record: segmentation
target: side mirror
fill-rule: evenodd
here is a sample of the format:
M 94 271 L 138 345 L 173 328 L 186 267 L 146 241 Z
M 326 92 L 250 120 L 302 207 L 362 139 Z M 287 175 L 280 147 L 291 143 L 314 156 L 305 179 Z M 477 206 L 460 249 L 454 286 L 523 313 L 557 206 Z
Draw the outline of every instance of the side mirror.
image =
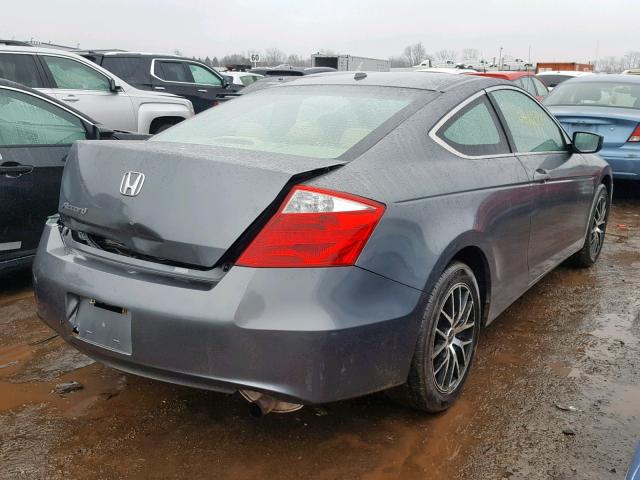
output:
M 227 75 L 223 75 L 223 86 L 226 88 L 230 86 L 233 82 L 233 77 Z
M 596 153 L 602 149 L 604 137 L 603 136 L 588 132 L 574 132 L 572 142 L 572 148 L 574 153 Z
M 115 93 L 116 92 L 122 91 L 122 86 L 117 83 L 116 80 L 110 77 L 108 79 L 109 83 L 110 91 Z
M 95 140 L 99 140 L 112 139 L 115 132 L 111 129 L 100 124 L 95 125 L 90 125 L 89 130 L 90 139 Z

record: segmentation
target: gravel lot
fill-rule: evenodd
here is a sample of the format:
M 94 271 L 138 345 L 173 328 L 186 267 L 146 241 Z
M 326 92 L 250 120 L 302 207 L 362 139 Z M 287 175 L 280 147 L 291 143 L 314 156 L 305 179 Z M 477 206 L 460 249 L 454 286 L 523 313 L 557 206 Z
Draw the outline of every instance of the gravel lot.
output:
M 0 479 L 214 478 L 219 479 L 269 478 L 374 479 L 622 479 L 640 433 L 640 198 L 637 185 L 620 185 L 617 192 L 602 257 L 592 270 L 576 270 L 561 266 L 536 285 L 483 333 L 470 380 L 459 402 L 445 414 L 426 415 L 398 408 L 382 394 L 255 420 L 247 416 L 247 404 L 239 398 L 174 386 L 123 374 L 95 363 L 66 345 L 36 317 L 29 271 L 0 277 Z M 79 381 L 83 389 L 63 394 L 53 393 L 56 384 Z

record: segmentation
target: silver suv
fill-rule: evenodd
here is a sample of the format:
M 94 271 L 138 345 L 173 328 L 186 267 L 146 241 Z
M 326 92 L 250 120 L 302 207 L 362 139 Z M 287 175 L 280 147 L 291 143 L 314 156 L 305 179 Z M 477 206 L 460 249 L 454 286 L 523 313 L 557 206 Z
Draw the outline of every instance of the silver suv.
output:
M 10 80 L 39 90 L 52 96 L 86 114 L 112 129 L 155 134 L 181 121 L 194 115 L 193 106 L 189 100 L 170 94 L 144 91 L 136 89 L 105 69 L 78 55 L 60 50 L 34 47 L 6 46 L 0 45 L 0 78 Z

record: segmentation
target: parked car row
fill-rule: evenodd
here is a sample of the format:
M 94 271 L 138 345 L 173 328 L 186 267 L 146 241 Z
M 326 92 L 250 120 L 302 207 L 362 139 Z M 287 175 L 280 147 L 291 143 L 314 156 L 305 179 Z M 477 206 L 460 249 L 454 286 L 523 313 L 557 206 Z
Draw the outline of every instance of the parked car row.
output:
M 156 133 L 194 115 L 193 104 L 187 99 L 165 93 L 144 91 L 137 89 L 107 70 L 76 54 L 53 49 L 15 46 L 0 46 L 0 78 L 19 83 L 38 90 L 51 96 L 87 115 L 95 118 L 104 125 L 112 129 L 142 133 Z

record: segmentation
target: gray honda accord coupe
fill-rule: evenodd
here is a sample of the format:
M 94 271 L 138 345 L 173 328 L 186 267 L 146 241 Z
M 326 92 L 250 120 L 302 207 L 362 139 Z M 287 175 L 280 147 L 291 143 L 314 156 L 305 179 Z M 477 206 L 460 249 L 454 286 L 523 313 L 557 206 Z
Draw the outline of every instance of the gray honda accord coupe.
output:
M 356 72 L 305 77 L 235 99 L 181 123 L 145 142 L 77 142 L 69 154 L 63 175 L 58 214 L 48 220 L 34 264 L 34 283 L 40 317 L 70 344 L 99 361 L 123 371 L 178 384 L 244 395 L 256 415 L 294 410 L 302 405 L 337 401 L 384 390 L 408 406 L 431 412 L 447 409 L 460 394 L 473 362 L 480 331 L 554 267 L 568 259 L 580 267 L 595 263 L 603 245 L 612 190 L 611 169 L 597 154 L 603 139 L 594 133 L 575 132 L 570 139 L 556 120 L 526 91 L 499 79 L 432 73 L 370 73 Z

